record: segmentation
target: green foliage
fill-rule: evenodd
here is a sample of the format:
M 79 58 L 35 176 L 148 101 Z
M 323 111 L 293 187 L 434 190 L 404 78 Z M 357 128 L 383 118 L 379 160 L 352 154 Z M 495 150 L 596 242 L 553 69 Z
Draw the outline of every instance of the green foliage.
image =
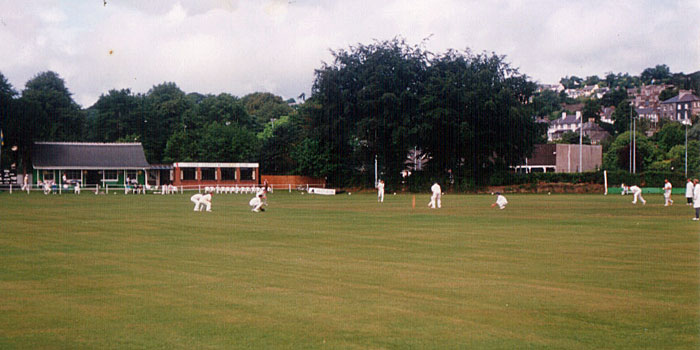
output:
M 432 158 L 427 170 L 432 176 L 440 176 L 451 170 L 459 177 L 465 176 L 478 181 L 500 166 L 517 162 L 530 150 L 540 131 L 523 105 L 532 94 L 535 86 L 507 64 L 502 56 L 449 51 L 441 55 L 428 55 L 419 48 L 406 45 L 403 41 L 395 39 L 334 52 L 335 62 L 317 71 L 313 99 L 322 107 L 311 121 L 321 143 L 331 146 L 331 160 L 338 171 L 329 179 L 334 183 L 348 182 L 353 175 L 362 177 L 359 182 L 369 184 L 373 178 L 374 159 L 376 154 L 380 169 L 388 183 L 397 183 L 407 151 L 417 146 L 430 154 Z
M 627 73 L 619 73 L 615 74 L 611 72 L 606 74 L 605 83 L 611 90 L 617 90 L 619 89 L 624 91 L 625 89 L 640 86 L 641 84 L 640 78 L 636 76 L 631 76 Z M 611 105 L 616 105 L 615 103 Z
M 626 99 L 617 104 L 616 108 L 611 117 L 614 121 L 613 126 L 616 134 L 620 134 L 631 129 L 632 125 L 630 126 L 631 118 L 636 118 L 637 114 Z
M 167 141 L 164 153 L 164 161 L 168 162 L 183 161 L 222 162 L 255 162 L 259 146 L 259 141 L 253 132 L 234 123 L 227 125 L 217 122 L 210 122 L 197 129 L 190 129 L 174 132 Z
M 278 119 L 283 116 L 292 113 L 293 109 L 280 97 L 270 93 L 257 92 L 255 93 L 249 94 L 241 98 L 241 101 L 248 114 L 253 117 L 257 125 L 256 130 L 258 129 L 260 125 L 264 125 L 273 119 Z
M 672 76 L 670 70 L 668 66 L 664 64 L 660 65 L 657 65 L 653 68 L 647 68 L 641 73 L 640 78 L 641 82 L 648 85 L 651 84 L 663 84 L 667 83 L 671 80 Z
M 582 88 L 583 79 L 576 76 L 567 76 L 565 77 L 560 79 L 560 84 L 561 84 L 567 89 L 575 89 Z
M 674 97 L 678 95 L 679 91 L 677 88 L 669 87 L 660 92 L 659 97 L 659 101 L 665 101 Z
M 49 71 L 40 73 L 28 81 L 22 93 L 21 101 L 28 107 L 24 109 L 24 116 L 32 125 L 32 131 L 31 135 L 34 140 L 51 141 L 77 141 L 83 139 L 83 134 L 85 123 L 85 115 L 73 100 L 70 92 L 67 88 L 63 79 L 56 72 Z
M 612 89 L 603 95 L 600 102 L 603 107 L 617 106 L 621 103 L 628 99 L 628 95 L 625 89 L 620 88 L 616 89 Z
M 596 99 L 588 99 L 584 104 L 582 112 L 582 116 L 583 120 L 587 122 L 591 117 L 597 121 L 601 118 L 599 114 L 601 110 L 602 105 L 600 100 Z
M 685 159 L 686 148 L 684 144 L 679 144 L 672 147 L 667 153 L 666 158 L 670 165 L 670 170 L 677 171 L 684 171 L 686 162 Z M 692 140 L 688 142 L 687 151 L 687 157 L 688 173 L 696 173 L 700 172 L 700 141 Z
M 673 147 L 677 145 L 683 145 L 685 141 L 685 126 L 678 122 L 671 122 L 669 123 L 665 123 L 659 131 L 653 135 L 652 140 L 656 142 L 659 147 L 663 152 L 667 152 Z
M 533 108 L 532 114 L 536 116 L 548 116 L 561 110 L 561 100 L 559 96 L 555 91 L 549 90 L 545 90 L 533 96 L 531 107 Z
M 507 172 L 500 172 L 491 177 L 489 184 L 492 186 L 500 186 L 534 184 L 541 183 L 559 183 L 578 184 L 582 183 L 595 184 L 603 184 L 605 179 L 603 170 L 595 172 L 573 173 L 532 173 L 528 174 Z M 608 187 L 614 187 L 618 186 L 622 183 L 629 185 L 636 184 L 641 186 L 662 187 L 665 178 L 677 186 L 685 183 L 685 179 L 683 168 L 677 168 L 672 171 L 667 168 L 659 167 L 659 170 L 654 169 L 633 174 L 625 170 L 607 170 Z M 689 176 L 698 173 L 689 171 Z M 666 162 L 653 162 L 658 165 Z
M 3 132 L 5 147 L 9 145 L 20 145 L 22 133 L 22 122 L 18 112 L 19 104 L 16 99 L 17 93 L 7 79 L 0 72 L 0 129 Z M 0 169 L 4 169 L 9 168 L 14 159 L 10 159 L 10 157 L 5 156 L 1 159 Z
M 282 116 L 277 120 L 268 122 L 264 127 L 262 131 L 257 134 L 258 138 L 264 141 L 273 137 L 274 130 L 283 127 L 290 122 L 290 116 Z
M 297 165 L 295 172 L 295 174 L 324 178 L 335 171 L 335 164 L 331 162 L 331 155 L 328 147 L 323 147 L 317 140 L 309 139 L 307 138 L 300 142 L 291 152 L 291 156 Z
M 630 149 L 631 145 L 630 136 L 631 132 L 624 132 L 615 138 L 608 150 L 604 155 L 603 160 L 603 169 L 614 170 L 628 170 L 630 165 Z M 645 136 L 641 133 L 637 131 L 636 136 L 635 159 L 637 172 L 642 172 L 649 166 L 661 157 L 662 152 Z
M 97 102 L 90 108 L 96 112 L 95 116 L 89 119 L 90 128 L 88 132 L 88 139 L 100 142 L 114 142 L 117 140 L 125 138 L 126 135 L 139 135 L 138 139 L 141 139 L 145 125 L 145 114 L 143 108 L 143 97 L 133 95 L 129 89 L 123 89 L 121 90 L 110 90 L 107 95 L 101 95 Z M 135 142 L 132 137 L 130 142 Z
M 152 88 L 146 95 L 144 101 L 144 108 L 146 112 L 143 147 L 148 161 L 152 163 L 161 163 L 164 159 L 164 152 L 168 140 L 176 131 L 183 130 L 189 127 L 192 128 L 196 125 L 194 121 L 192 107 L 192 101 L 188 99 L 183 91 L 174 83 L 163 83 Z
M 576 132 L 568 131 L 564 133 L 563 132 L 561 139 L 556 141 L 555 143 L 568 144 L 579 144 L 580 142 L 580 134 Z M 592 144 L 591 143 L 590 137 L 584 134 L 583 138 L 582 143 L 588 145 Z
M 283 116 L 278 120 L 267 124 L 264 130 L 256 135 L 261 143 L 259 155 L 261 170 L 264 174 L 277 174 L 281 175 L 294 173 L 296 167 L 296 163 L 292 156 L 292 151 L 303 137 L 303 132 L 296 122 L 289 116 Z
M 194 126 L 200 126 L 206 123 L 212 122 L 227 123 L 235 123 L 241 126 L 252 130 L 257 128 L 257 122 L 247 112 L 242 100 L 226 93 L 222 93 L 216 96 L 208 95 L 200 99 L 196 106 L 196 122 Z
M 601 79 L 596 75 L 592 75 L 594 76 L 590 76 L 586 77 L 585 82 L 584 80 L 584 85 L 588 86 L 592 85 L 596 85 L 601 82 Z

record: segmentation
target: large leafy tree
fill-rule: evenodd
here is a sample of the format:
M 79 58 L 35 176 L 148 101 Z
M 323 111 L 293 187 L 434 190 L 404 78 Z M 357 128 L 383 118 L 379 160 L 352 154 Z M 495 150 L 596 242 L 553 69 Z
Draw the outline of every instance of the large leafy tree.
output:
M 242 97 L 241 102 L 245 108 L 249 115 L 253 117 L 256 129 L 274 119 L 278 119 L 284 115 L 288 115 L 294 110 L 279 96 L 265 92 L 256 92 Z
M 296 163 L 292 156 L 292 152 L 303 138 L 303 131 L 299 126 L 297 122 L 297 113 L 290 116 L 283 116 L 279 120 L 273 121 L 267 124 L 262 132 L 257 135 L 261 143 L 259 157 L 260 161 L 261 171 L 266 174 L 291 174 L 296 168 Z
M 582 84 L 584 80 L 582 78 L 575 76 L 567 76 L 560 79 L 560 84 L 562 84 L 565 88 L 570 89 L 574 89 L 583 87 Z
M 216 96 L 210 95 L 206 96 L 199 100 L 197 107 L 196 117 L 199 123 L 215 122 L 224 123 L 235 123 L 242 127 L 252 129 L 256 129 L 256 122 L 247 112 L 241 99 L 227 93 L 222 93 Z
M 446 176 L 450 169 L 456 176 L 469 178 L 476 184 L 484 183 L 495 170 L 502 169 L 519 162 L 532 150 L 534 140 L 538 137 L 539 130 L 524 107 L 536 86 L 508 65 L 503 56 L 449 52 L 432 60 L 421 105 L 422 117 L 418 125 L 422 142 L 418 145 L 433 156 L 428 168 L 439 177 Z
M 135 95 L 128 89 L 111 90 L 105 95 L 101 95 L 97 102 L 90 108 L 95 111 L 95 115 L 89 117 L 90 129 L 88 133 L 90 139 L 103 142 L 113 142 L 124 139 L 128 139 L 127 136 L 136 135 L 130 141 L 132 142 L 141 140 L 145 125 L 145 113 L 143 103 L 143 97 Z
M 532 114 L 538 116 L 543 117 L 556 116 L 556 112 L 561 111 L 561 105 L 562 101 L 559 95 L 555 91 L 549 90 L 545 90 L 533 96 L 531 105 L 529 106 L 533 109 Z
M 313 134 L 317 136 L 321 146 L 329 148 L 334 172 L 330 178 L 331 182 L 346 183 L 351 174 L 360 174 L 360 183 L 369 184 L 373 178 L 373 164 L 376 156 L 382 176 L 390 181 L 398 181 L 408 150 L 417 147 L 429 153 L 433 159 L 427 170 L 436 178 L 446 177 L 450 173 L 466 177 L 477 183 L 485 181 L 494 170 L 518 163 L 530 150 L 540 131 L 524 107 L 536 86 L 509 66 L 502 56 L 449 51 L 442 55 L 433 55 L 395 39 L 333 52 L 334 63 L 317 70 L 312 99 L 322 108 L 312 113 Z
M 34 140 L 51 141 L 77 141 L 83 139 L 83 133 L 85 122 L 84 114 L 77 103 L 72 99 L 72 95 L 66 86 L 64 81 L 56 72 L 48 71 L 40 73 L 27 82 L 21 98 L 25 106 L 24 117 L 32 121 L 35 128 L 32 134 Z
M 180 130 L 187 134 L 187 129 L 196 129 L 197 124 L 192 111 L 192 101 L 186 97 L 185 93 L 174 83 L 164 83 L 153 87 L 146 95 L 144 103 L 146 112 L 144 136 L 144 140 L 143 144 L 147 159 L 152 163 L 159 163 L 163 161 L 163 153 L 168 140 L 173 133 Z
M 616 106 L 620 103 L 624 101 L 629 97 L 625 89 L 620 88 L 618 89 L 612 89 L 603 95 L 601 101 L 601 105 L 605 107 Z
M 217 162 L 250 162 L 257 161 L 257 154 L 260 143 L 253 132 L 234 123 L 228 124 L 217 122 L 210 122 L 197 129 L 177 130 L 167 140 L 163 154 L 165 162 L 188 161 Z
M 5 146 L 2 147 L 4 152 L 8 145 L 20 145 L 23 136 L 23 127 L 29 126 L 24 124 L 22 120 L 17 112 L 18 104 L 16 100 L 17 93 L 9 82 L 1 72 L 0 75 L 0 129 L 3 133 Z M 14 161 L 8 157 L 6 152 L 0 164 L 0 169 Z
M 318 137 L 319 146 L 330 150 L 331 166 L 325 168 L 335 170 L 328 179 L 333 183 L 348 183 L 354 180 L 364 185 L 371 185 L 375 157 L 383 174 L 390 179 L 398 177 L 406 151 L 417 142 L 415 121 L 419 113 L 419 99 L 427 65 L 425 54 L 421 49 L 407 45 L 401 40 L 395 39 L 333 52 L 334 64 L 326 64 L 316 72 L 312 100 L 321 107 L 310 111 L 313 134 Z
M 652 68 L 647 68 L 641 73 L 640 78 L 641 82 L 645 84 L 664 84 L 670 81 L 672 77 L 670 69 L 667 65 L 663 64 L 661 65 L 657 65 Z
M 677 145 L 683 145 L 685 141 L 685 127 L 681 123 L 675 122 L 670 122 L 664 124 L 662 128 L 656 133 L 653 135 L 652 140 L 655 141 L 663 152 L 667 152 L 673 147 Z
M 603 160 L 603 168 L 610 170 L 628 170 L 630 167 L 630 154 L 635 153 L 634 159 L 636 163 L 636 171 L 639 172 L 646 170 L 649 166 L 660 158 L 664 152 L 660 151 L 649 139 L 640 132 L 636 132 L 636 136 L 634 140 L 635 149 L 630 153 L 632 147 L 631 136 L 632 132 L 626 131 L 617 136 L 610 146 L 608 150 L 604 155 Z
M 619 102 L 616 108 L 611 117 L 614 121 L 614 125 L 613 123 L 615 133 L 620 134 L 631 129 L 631 118 L 637 118 L 637 113 L 633 109 L 630 104 L 628 100 L 624 100 Z
M 597 99 L 588 99 L 584 104 L 582 112 L 582 116 L 585 122 L 592 118 L 596 120 L 596 121 L 600 119 L 601 102 Z

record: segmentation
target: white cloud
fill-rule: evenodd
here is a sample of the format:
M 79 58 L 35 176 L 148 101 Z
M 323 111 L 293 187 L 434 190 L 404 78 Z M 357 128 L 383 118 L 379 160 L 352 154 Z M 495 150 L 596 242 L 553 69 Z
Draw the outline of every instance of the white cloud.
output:
M 256 91 L 269 91 L 287 98 L 310 92 L 314 70 L 332 59 L 329 50 L 401 36 L 411 44 L 418 44 L 427 36 L 426 49 L 440 53 L 450 48 L 501 53 L 523 73 L 543 82 L 554 82 L 564 75 L 586 76 L 610 71 L 637 74 L 647 67 L 665 63 L 674 71 L 692 72 L 700 69 L 700 27 L 695 19 L 700 15 L 700 4 L 689 0 L 670 3 L 628 1 L 524 1 L 396 0 L 384 1 L 266 0 L 262 1 L 220 0 L 141 1 L 135 0 L 98 2 L 48 1 L 0 3 L 0 70 L 19 91 L 34 74 L 53 69 L 65 79 L 77 102 L 86 107 L 110 89 L 128 88 L 144 93 L 156 84 L 171 80 L 187 92 L 213 93 L 228 92 L 239 96 Z

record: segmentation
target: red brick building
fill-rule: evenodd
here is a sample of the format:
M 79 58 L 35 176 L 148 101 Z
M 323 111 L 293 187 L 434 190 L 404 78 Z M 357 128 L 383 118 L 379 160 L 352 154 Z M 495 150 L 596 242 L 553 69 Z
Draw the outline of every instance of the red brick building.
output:
M 252 185 L 257 184 L 260 176 L 259 171 L 259 163 L 220 163 L 198 162 L 180 162 L 173 164 L 173 179 L 172 184 L 176 186 L 196 186 L 200 185 L 205 186 L 230 185 Z

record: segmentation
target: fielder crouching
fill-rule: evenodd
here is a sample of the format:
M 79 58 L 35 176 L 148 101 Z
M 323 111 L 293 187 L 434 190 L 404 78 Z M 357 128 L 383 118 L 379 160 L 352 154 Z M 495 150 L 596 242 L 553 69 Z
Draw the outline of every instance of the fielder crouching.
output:
M 265 209 L 261 207 L 265 204 L 263 200 L 264 196 L 265 196 L 264 191 L 261 191 L 256 194 L 256 196 L 249 201 L 249 205 L 253 208 L 252 209 L 251 211 L 256 212 L 264 211 Z

